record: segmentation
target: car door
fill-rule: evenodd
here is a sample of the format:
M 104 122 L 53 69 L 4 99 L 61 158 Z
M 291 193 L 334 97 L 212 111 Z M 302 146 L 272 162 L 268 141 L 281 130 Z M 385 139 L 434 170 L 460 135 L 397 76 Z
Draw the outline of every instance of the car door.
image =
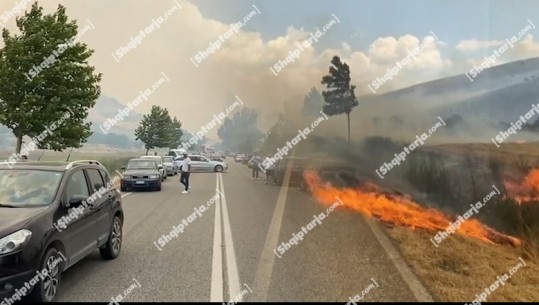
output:
M 201 156 L 200 159 L 200 170 L 203 171 L 207 172 L 209 171 L 213 171 L 213 164 L 208 158 Z
M 189 158 L 191 161 L 191 171 L 200 171 L 201 169 L 201 164 L 200 157 L 198 156 L 189 156 Z
M 181 169 L 183 162 L 183 157 L 181 156 L 177 156 L 179 157 L 174 158 L 174 163 L 176 166 L 178 170 L 182 170 Z
M 98 244 L 101 245 L 107 240 L 112 221 L 111 214 L 111 208 L 114 197 L 111 192 L 112 187 L 107 188 L 108 177 L 104 178 L 98 169 L 85 169 L 86 173 L 89 179 L 92 197 L 94 198 L 93 205 L 90 209 L 95 212 L 96 218 L 96 228 Z
M 66 227 L 62 232 L 64 239 L 64 244 L 69 263 L 69 267 L 93 251 L 97 246 L 97 237 L 96 224 L 97 220 L 95 210 L 92 210 L 90 204 L 83 204 L 76 210 L 72 207 L 62 209 L 61 217 L 63 216 L 66 221 Z M 81 168 L 73 171 L 68 178 L 63 196 L 63 201 L 66 206 L 73 195 L 82 195 L 90 197 L 89 184 L 87 176 Z

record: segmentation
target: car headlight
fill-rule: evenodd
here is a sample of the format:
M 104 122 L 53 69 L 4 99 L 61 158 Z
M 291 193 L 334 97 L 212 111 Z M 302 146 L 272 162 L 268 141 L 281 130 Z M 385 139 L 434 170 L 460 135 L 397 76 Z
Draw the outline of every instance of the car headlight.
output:
M 31 231 L 24 229 L 22 229 L 5 237 L 0 240 L 0 255 L 5 254 L 11 253 L 22 249 L 29 241 L 32 235 Z
M 152 179 L 156 179 L 159 177 L 156 175 L 150 175 L 149 178 Z
M 132 179 L 131 176 L 125 175 L 124 174 L 123 179 L 129 180 Z

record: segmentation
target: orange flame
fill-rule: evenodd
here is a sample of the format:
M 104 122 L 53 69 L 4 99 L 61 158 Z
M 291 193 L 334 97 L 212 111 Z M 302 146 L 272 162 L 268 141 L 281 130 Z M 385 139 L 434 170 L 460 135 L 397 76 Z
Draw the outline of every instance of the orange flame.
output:
M 371 183 L 367 183 L 359 188 L 356 189 L 350 188 L 339 189 L 327 183 L 323 184 L 320 177 L 313 171 L 305 171 L 304 178 L 312 192 L 313 196 L 321 203 L 325 205 L 330 205 L 334 203 L 336 197 L 340 198 L 344 205 L 354 210 L 370 217 L 374 217 L 386 222 L 401 226 L 410 227 L 414 229 L 423 229 L 430 230 L 445 231 L 451 222 L 449 218 L 441 212 L 435 209 L 423 207 L 416 203 L 408 196 L 386 194 L 377 186 Z M 500 233 L 474 219 L 470 219 L 462 223 L 459 227 L 456 232 L 461 235 L 476 238 L 488 243 L 509 244 L 516 246 L 521 246 L 521 241 L 517 238 Z
M 508 195 L 516 200 L 518 204 L 528 203 L 535 202 L 539 201 L 539 169 L 533 169 L 524 179 L 522 182 L 515 182 L 506 180 L 504 182 Z

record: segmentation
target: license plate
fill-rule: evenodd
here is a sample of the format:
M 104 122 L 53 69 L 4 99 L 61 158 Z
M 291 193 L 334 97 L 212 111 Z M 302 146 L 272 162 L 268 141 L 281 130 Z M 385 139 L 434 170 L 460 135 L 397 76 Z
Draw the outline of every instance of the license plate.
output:
M 136 184 L 145 184 L 145 181 L 136 181 Z

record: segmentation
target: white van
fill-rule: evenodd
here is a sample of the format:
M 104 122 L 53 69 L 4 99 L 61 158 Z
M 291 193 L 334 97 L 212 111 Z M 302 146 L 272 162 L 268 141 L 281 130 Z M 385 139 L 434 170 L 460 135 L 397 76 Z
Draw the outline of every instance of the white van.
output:
M 188 152 L 184 149 L 171 149 L 168 154 L 168 156 L 172 156 L 175 160 L 178 156 L 179 157 L 183 156 L 184 153 L 186 153 Z

